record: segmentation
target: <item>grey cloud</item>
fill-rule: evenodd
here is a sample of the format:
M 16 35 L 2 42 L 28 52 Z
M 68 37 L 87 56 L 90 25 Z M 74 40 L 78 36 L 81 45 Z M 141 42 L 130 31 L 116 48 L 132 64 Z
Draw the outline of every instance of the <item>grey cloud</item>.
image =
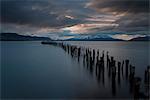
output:
M 149 26 L 149 14 L 150 16 L 149 7 L 149 0 L 92 0 L 89 4 L 88 6 L 91 8 L 96 10 L 98 14 L 104 13 L 109 14 L 113 14 L 113 12 L 115 12 L 114 15 L 115 16 L 122 13 L 125 13 L 125 15 L 119 18 L 115 23 L 119 25 L 118 27 L 113 27 L 112 30 L 117 31 L 127 32 L 131 32 L 136 31 L 134 32 L 142 31 L 146 31 L 148 32 L 150 27 Z
M 149 12 L 149 0 L 92 0 L 91 4 L 89 6 L 97 10 L 102 11 L 103 9 L 107 9 L 108 12 L 127 12 L 134 13 L 145 12 Z
M 64 14 L 65 11 L 58 6 L 57 6 L 48 0 L 43 0 L 45 1 L 39 0 L 2 0 L 1 3 L 1 22 L 3 23 L 7 23 L 24 24 L 35 27 L 62 27 L 74 25 L 80 23 L 78 22 L 82 22 L 78 20 L 80 19 L 73 19 L 67 18 L 61 14 Z
M 129 14 L 125 16 L 124 16 L 120 19 L 115 22 L 119 24 L 119 26 L 117 28 L 117 30 L 120 30 L 128 32 L 133 31 L 149 31 L 150 26 L 149 25 L 149 13 L 140 13 L 136 14 Z
M 108 34 L 112 31 L 134 32 L 137 31 L 149 31 L 149 0 L 1 0 L 1 22 L 3 26 L 7 30 L 9 27 L 10 31 L 12 30 L 19 30 L 19 32 L 24 31 L 29 32 L 29 31 L 33 32 L 37 30 L 40 30 L 40 28 L 51 28 L 60 29 L 69 26 L 80 24 L 89 24 L 102 23 L 111 24 L 111 22 L 103 21 L 86 20 L 89 18 L 94 18 L 96 15 L 96 19 L 110 19 L 117 16 L 119 14 L 126 12 L 126 14 L 114 22 L 112 22 L 112 23 L 120 25 L 118 27 L 114 26 L 108 26 L 100 28 L 95 27 L 87 29 L 89 33 L 99 33 L 103 31 L 109 31 Z M 15 27 L 21 25 L 27 26 L 25 27 L 19 27 L 23 29 L 18 29 Z M 70 17 L 65 17 L 65 15 L 72 16 L 74 17 L 74 19 L 68 18 Z M 114 11 L 117 14 L 113 14 Z M 11 27 L 8 26 L 11 24 Z

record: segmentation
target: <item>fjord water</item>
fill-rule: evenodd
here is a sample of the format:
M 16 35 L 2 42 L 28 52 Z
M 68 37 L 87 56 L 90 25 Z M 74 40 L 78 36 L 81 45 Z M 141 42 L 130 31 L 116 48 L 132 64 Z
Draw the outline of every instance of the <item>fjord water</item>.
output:
M 23 41 L 24 42 L 19 41 L 13 42 L 9 41 L 1 42 L 1 83 L 2 97 L 5 98 L 113 98 L 130 98 L 134 96 L 130 92 L 129 88 L 129 84 L 123 77 L 119 85 L 116 81 L 115 96 L 112 90 L 111 82 L 105 74 L 105 83 L 98 81 L 95 75 L 90 73 L 83 65 L 82 61 L 77 62 L 77 59 L 74 59 L 69 55 L 61 48 L 56 46 L 48 45 L 43 45 L 39 42 L 27 41 L 29 42 Z M 103 50 L 108 51 L 110 55 L 114 56 L 114 60 L 121 61 L 129 58 L 131 64 L 135 66 L 135 75 L 141 77 L 143 82 L 144 71 L 149 63 L 149 58 L 150 54 L 149 47 L 150 46 L 149 42 L 123 42 L 115 41 L 117 42 L 87 41 L 70 41 L 65 42 L 74 45 L 98 49 L 102 52 Z M 143 83 L 142 84 L 141 91 L 145 92 Z

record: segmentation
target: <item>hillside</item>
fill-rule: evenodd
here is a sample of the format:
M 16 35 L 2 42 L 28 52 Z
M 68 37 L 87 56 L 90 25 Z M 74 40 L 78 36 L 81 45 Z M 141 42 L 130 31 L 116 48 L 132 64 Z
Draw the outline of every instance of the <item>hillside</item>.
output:
M 147 36 L 143 37 L 139 37 L 131 39 L 130 41 L 150 41 L 150 36 Z
M 51 39 L 47 37 L 43 37 L 31 36 L 20 35 L 16 33 L 0 33 L 0 41 L 36 41 L 47 40 L 51 40 Z

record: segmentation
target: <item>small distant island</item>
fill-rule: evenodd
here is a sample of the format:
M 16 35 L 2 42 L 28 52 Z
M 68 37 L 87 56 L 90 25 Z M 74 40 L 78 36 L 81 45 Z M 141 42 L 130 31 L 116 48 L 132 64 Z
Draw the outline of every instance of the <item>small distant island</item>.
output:
M 38 41 L 51 40 L 50 38 L 46 37 L 42 37 L 32 36 L 20 35 L 16 33 L 0 33 L 0 41 Z

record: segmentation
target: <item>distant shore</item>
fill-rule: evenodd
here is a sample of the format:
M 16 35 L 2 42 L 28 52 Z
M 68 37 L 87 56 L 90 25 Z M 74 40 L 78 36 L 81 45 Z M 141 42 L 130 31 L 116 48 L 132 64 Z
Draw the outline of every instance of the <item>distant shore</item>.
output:
M 20 35 L 16 33 L 0 33 L 0 41 L 150 41 L 150 36 L 141 37 L 137 37 L 129 40 L 118 39 L 112 38 L 100 38 L 102 37 L 94 38 L 89 38 L 91 39 L 87 38 L 83 39 L 78 38 L 74 38 L 63 40 L 52 40 L 51 38 L 47 37 L 43 37 L 24 35 Z

